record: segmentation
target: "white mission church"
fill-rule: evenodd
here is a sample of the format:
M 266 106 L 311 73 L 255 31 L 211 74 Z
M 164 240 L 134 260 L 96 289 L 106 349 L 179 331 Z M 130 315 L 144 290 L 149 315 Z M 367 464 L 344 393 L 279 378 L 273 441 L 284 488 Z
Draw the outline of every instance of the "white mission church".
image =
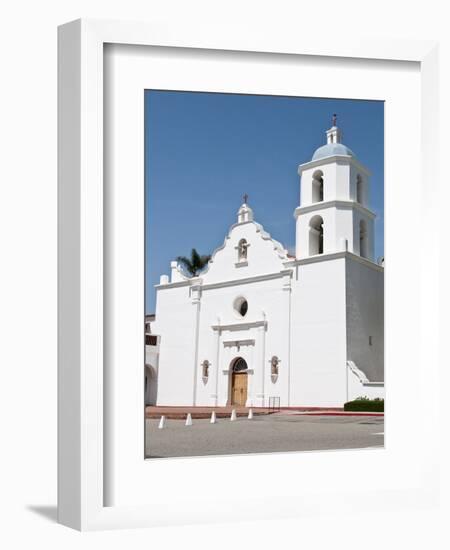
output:
M 384 291 L 383 267 L 374 261 L 374 215 L 369 206 L 369 172 L 357 159 L 354 153 L 341 142 L 341 133 L 334 118 L 333 125 L 327 132 L 327 144 L 316 150 L 311 161 L 299 166 L 301 201 L 294 213 L 296 220 L 296 254 L 292 256 L 258 224 L 245 198 L 222 246 L 215 250 L 206 268 L 197 277 L 187 277 L 176 261 L 171 263 L 171 276 L 163 275 L 157 287 L 156 314 L 147 330 L 146 363 L 146 404 L 178 406 L 223 406 L 227 405 L 268 406 L 270 398 L 279 399 L 281 406 L 341 407 L 345 402 L 359 396 L 384 397 Z

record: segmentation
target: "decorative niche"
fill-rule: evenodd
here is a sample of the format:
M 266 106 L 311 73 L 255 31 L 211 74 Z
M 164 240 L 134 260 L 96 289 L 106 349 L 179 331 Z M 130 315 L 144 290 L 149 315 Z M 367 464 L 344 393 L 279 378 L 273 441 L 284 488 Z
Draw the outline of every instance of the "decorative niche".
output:
M 235 264 L 235 267 L 243 267 L 248 266 L 248 249 L 250 245 L 247 241 L 247 240 L 243 238 L 239 241 L 237 246 L 235 247 L 237 251 L 237 260 Z
M 207 381 L 208 383 L 209 375 L 209 371 L 210 363 L 206 358 L 202 363 L 201 365 L 202 369 L 202 379 L 204 384 L 206 385 Z
M 276 383 L 279 373 L 279 366 L 280 362 L 279 358 L 275 355 L 271 358 L 270 362 L 271 368 L 271 377 L 272 383 Z

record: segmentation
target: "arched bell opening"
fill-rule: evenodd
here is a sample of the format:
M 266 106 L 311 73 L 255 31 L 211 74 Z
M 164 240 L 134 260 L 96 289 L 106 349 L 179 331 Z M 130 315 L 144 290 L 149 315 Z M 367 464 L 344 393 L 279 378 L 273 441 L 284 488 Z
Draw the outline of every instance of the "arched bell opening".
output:
M 324 187 L 323 172 L 320 170 L 316 170 L 313 175 L 312 186 L 312 203 L 321 202 L 324 200 Z
M 365 221 L 361 219 L 359 226 L 359 230 L 360 252 L 360 256 L 366 258 L 368 257 L 368 244 L 367 225 Z
M 319 254 L 323 254 L 324 248 L 323 243 L 324 239 L 323 218 L 318 215 L 313 217 L 310 221 L 309 226 L 309 254 L 310 256 Z
M 362 176 L 359 173 L 356 178 L 356 200 L 359 204 L 363 205 L 364 203 L 364 184 Z

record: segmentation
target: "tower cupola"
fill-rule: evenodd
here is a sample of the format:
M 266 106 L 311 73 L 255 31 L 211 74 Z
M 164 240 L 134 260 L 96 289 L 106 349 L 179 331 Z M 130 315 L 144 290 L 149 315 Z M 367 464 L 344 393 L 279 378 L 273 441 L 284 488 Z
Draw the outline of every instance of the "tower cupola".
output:
M 336 115 L 333 115 L 332 125 L 326 132 L 327 143 L 316 150 L 311 161 L 299 166 L 298 172 L 301 178 L 300 191 L 300 206 L 294 211 L 297 222 L 296 239 L 296 257 L 301 258 L 346 251 L 373 261 L 374 239 L 374 224 L 375 214 L 369 209 L 369 172 L 357 159 L 354 153 L 342 143 L 342 133 L 337 124 Z
M 342 143 L 342 133 L 340 129 L 337 125 L 337 116 L 335 113 L 333 116 L 331 128 L 326 131 L 327 143 L 316 150 L 313 155 L 312 160 L 314 161 L 333 156 L 346 156 L 355 157 L 354 152 Z
M 327 138 L 327 144 L 340 143 L 341 143 L 341 131 L 337 126 L 336 124 L 337 120 L 337 116 L 335 113 L 333 116 L 332 123 L 332 127 L 326 132 Z
M 247 203 L 248 199 L 248 195 L 246 194 L 245 193 L 243 197 L 244 201 L 243 203 L 239 209 L 238 214 L 238 223 L 243 223 L 251 221 L 253 221 L 254 217 L 253 214 L 253 210 L 249 207 Z

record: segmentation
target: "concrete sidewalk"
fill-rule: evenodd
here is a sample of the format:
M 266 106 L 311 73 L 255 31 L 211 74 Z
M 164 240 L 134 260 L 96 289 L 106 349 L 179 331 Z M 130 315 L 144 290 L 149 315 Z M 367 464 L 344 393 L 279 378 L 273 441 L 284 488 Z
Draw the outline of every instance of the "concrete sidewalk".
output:
M 222 407 L 166 406 L 147 406 L 145 413 L 146 418 L 151 419 L 159 418 L 163 415 L 169 419 L 185 419 L 187 414 L 190 413 L 193 419 L 209 418 L 214 410 L 217 418 L 222 418 L 229 417 L 234 408 L 238 417 L 243 417 L 248 415 L 250 407 L 228 406 Z M 252 407 L 253 415 L 257 416 L 273 414 L 294 415 L 313 415 L 336 416 L 384 416 L 383 412 L 373 412 L 345 411 L 341 408 L 300 407 L 282 407 L 279 409 L 274 409 L 258 407 Z
M 196 407 L 182 406 L 178 407 L 174 406 L 146 406 L 146 418 L 159 418 L 163 415 L 169 419 L 185 419 L 187 414 L 190 413 L 193 419 L 210 418 L 212 412 L 215 411 L 217 418 L 222 418 L 229 417 L 233 409 L 236 410 L 236 414 L 240 417 L 247 416 L 250 408 L 237 406 L 215 407 Z M 254 415 L 267 415 L 274 411 L 267 408 L 256 408 L 252 408 Z

